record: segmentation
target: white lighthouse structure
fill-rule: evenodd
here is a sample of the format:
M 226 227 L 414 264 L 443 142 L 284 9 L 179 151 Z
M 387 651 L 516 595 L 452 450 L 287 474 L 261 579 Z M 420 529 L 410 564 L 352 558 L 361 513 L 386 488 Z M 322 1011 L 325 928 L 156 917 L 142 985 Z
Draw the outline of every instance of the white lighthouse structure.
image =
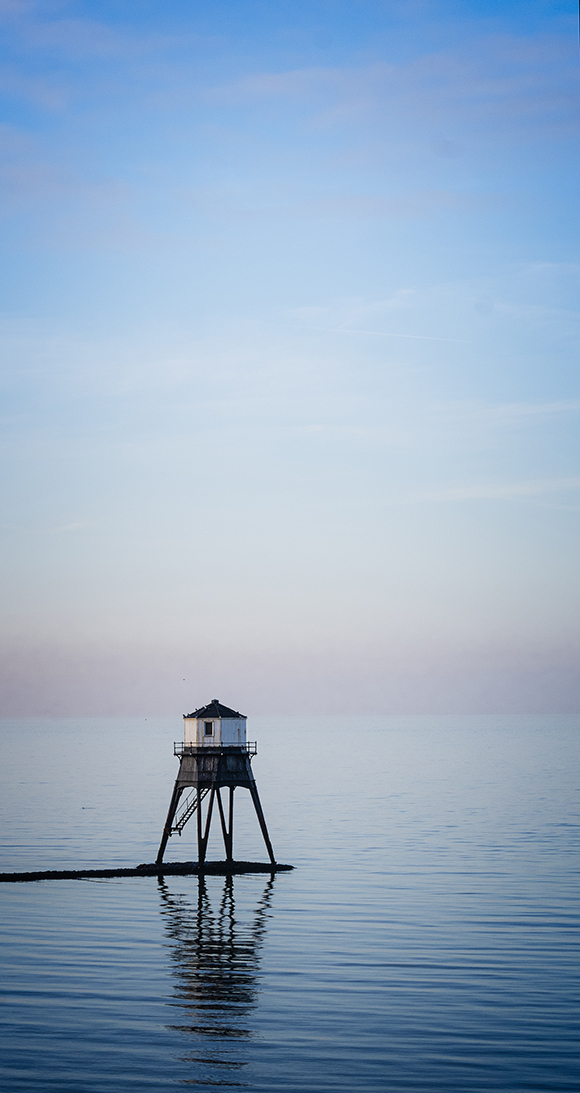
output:
M 257 744 L 246 740 L 246 716 L 226 706 L 216 698 L 209 703 L 184 716 L 184 739 L 174 744 L 174 753 L 181 761 L 171 800 L 157 858 L 157 864 L 161 864 L 168 840 L 176 831 L 180 836 L 186 823 L 195 814 L 197 822 L 198 862 L 200 867 L 204 865 L 214 805 L 217 803 L 226 855 L 226 863 L 233 864 L 233 836 L 234 792 L 237 787 L 249 789 L 271 864 L 276 865 L 275 859 L 251 766 L 251 759 L 257 752 Z M 206 798 L 205 816 L 203 810 L 203 803 Z M 227 799 L 222 799 L 222 788 Z
M 220 703 L 218 699 L 213 699 L 208 705 L 199 709 L 188 715 L 184 715 L 184 744 L 198 747 L 233 746 L 242 746 L 246 744 L 246 717 L 238 712 L 230 709 Z

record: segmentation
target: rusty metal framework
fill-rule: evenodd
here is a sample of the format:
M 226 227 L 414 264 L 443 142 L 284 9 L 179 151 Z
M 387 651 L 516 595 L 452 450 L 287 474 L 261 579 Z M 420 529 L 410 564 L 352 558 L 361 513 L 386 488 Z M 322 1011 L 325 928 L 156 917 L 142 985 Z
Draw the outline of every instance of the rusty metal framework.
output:
M 195 815 L 197 822 L 198 860 L 200 867 L 205 861 L 213 812 L 216 801 L 227 861 L 233 863 L 234 791 L 238 786 L 249 790 L 271 864 L 276 863 L 255 781 L 251 767 L 251 759 L 257 752 L 256 742 L 250 742 L 242 745 L 204 746 L 179 742 L 174 745 L 174 753 L 181 761 L 171 799 L 157 858 L 157 864 L 161 864 L 168 840 L 174 833 L 181 834 L 188 821 Z M 222 788 L 228 791 L 225 806 L 221 793 Z M 204 798 L 208 798 L 204 817 L 202 807 Z

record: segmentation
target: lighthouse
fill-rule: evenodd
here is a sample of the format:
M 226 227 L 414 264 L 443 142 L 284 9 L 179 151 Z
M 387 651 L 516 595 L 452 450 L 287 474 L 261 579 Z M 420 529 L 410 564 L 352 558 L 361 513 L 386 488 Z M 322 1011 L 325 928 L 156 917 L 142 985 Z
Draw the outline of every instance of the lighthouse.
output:
M 197 823 L 198 861 L 200 868 L 205 861 L 212 817 L 216 803 L 222 832 L 227 863 L 233 863 L 234 790 L 239 787 L 249 790 L 271 864 L 276 865 L 275 859 L 251 766 L 251 759 L 257 752 L 257 743 L 246 741 L 246 716 L 226 706 L 214 698 L 210 703 L 184 716 L 184 739 L 174 744 L 174 753 L 179 759 L 179 769 L 171 799 L 157 858 L 157 865 L 161 864 L 168 839 L 176 832 L 180 835 L 187 822 L 195 815 Z

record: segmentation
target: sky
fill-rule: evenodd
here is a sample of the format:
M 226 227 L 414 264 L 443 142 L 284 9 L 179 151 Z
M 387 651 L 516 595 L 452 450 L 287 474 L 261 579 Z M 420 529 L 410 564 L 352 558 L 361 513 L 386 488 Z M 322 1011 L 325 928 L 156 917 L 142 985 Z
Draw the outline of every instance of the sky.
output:
M 0 629 L 4 716 L 179 715 L 215 697 L 250 716 L 254 713 L 568 713 L 580 710 L 578 372 L 580 274 L 578 196 L 580 71 L 577 3 L 432 0 L 0 0 L 2 122 L 0 126 L 3 590 Z

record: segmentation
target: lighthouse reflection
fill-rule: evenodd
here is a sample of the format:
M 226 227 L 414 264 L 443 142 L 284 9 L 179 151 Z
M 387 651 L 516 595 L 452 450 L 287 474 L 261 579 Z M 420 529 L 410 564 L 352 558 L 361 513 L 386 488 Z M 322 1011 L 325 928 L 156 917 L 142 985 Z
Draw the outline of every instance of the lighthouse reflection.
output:
M 196 899 L 171 891 L 163 879 L 159 883 L 166 933 L 171 942 L 171 956 L 175 978 L 174 997 L 169 1003 L 180 1011 L 169 1028 L 182 1033 L 195 1042 L 195 1053 L 186 1055 L 183 1060 L 198 1065 L 189 1078 L 183 1079 L 185 1085 L 244 1085 L 242 1068 L 247 1065 L 245 1044 L 252 1036 L 251 1015 L 258 1001 L 261 952 L 274 882 L 273 873 L 264 888 L 260 885 L 257 901 L 252 879 L 244 877 L 242 898 L 236 911 L 233 876 L 208 878 L 198 877 L 196 883 Z M 254 896 L 248 900 L 248 885 Z

